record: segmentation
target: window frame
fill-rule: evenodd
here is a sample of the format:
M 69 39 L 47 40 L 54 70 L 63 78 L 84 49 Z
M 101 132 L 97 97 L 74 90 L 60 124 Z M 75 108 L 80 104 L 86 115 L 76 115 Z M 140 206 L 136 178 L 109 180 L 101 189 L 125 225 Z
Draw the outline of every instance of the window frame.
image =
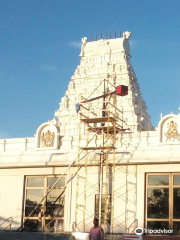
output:
M 169 229 L 173 229 L 173 222 L 180 222 L 180 218 L 178 219 L 173 218 L 173 207 L 174 193 L 173 193 L 174 188 L 180 188 L 180 184 L 178 185 L 174 185 L 174 177 L 175 175 L 179 175 L 180 177 L 180 172 L 162 172 L 164 173 L 159 172 L 157 173 L 146 173 L 146 185 L 145 205 L 146 209 L 145 210 L 145 227 L 147 230 L 147 225 L 148 221 L 156 221 L 163 222 L 161 221 L 169 222 Z M 148 218 L 148 189 L 150 188 L 168 188 L 169 190 L 169 218 L 164 219 L 162 218 Z M 168 175 L 169 177 L 169 185 L 152 185 L 148 186 L 148 176 L 158 176 L 162 175 Z
M 53 175 L 52 174 L 50 175 L 26 175 L 25 178 L 24 195 L 23 215 L 23 223 L 28 217 L 28 220 L 37 220 L 39 219 L 38 215 L 37 217 L 31 217 L 25 216 L 26 202 L 27 194 L 27 190 L 32 189 L 42 189 L 44 190 L 44 194 L 43 196 L 47 195 L 48 189 L 52 188 L 50 187 L 48 187 L 48 178 L 58 178 L 62 175 L 57 174 Z M 27 184 L 28 178 L 42 178 L 40 177 L 44 178 L 44 186 L 42 187 L 28 187 Z M 49 217 L 45 215 L 41 218 L 42 231 L 44 232 L 46 230 L 44 229 L 47 224 L 45 225 L 46 220 L 52 220 L 53 218 L 54 217 Z M 63 230 L 61 231 L 58 230 L 58 232 L 64 232 L 64 223 L 65 223 L 64 219 L 65 213 L 66 201 L 64 201 L 64 216 L 62 217 L 55 217 L 55 219 L 62 220 L 63 220 Z M 43 208 L 43 214 L 46 210 L 47 197 L 43 200 L 42 204 Z M 65 180 L 64 186 L 60 187 L 55 187 L 52 189 L 60 189 L 64 190 L 66 185 L 66 175 L 63 176 L 63 177 Z M 64 199 L 65 197 L 65 191 L 64 193 Z M 24 230 L 24 226 L 23 224 L 23 228 Z

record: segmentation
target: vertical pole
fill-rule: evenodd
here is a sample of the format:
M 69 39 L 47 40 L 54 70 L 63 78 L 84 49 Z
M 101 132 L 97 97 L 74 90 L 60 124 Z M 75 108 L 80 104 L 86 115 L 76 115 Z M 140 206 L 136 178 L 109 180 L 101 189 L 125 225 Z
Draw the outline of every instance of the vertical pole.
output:
M 99 172 L 99 224 L 101 227 L 102 219 L 102 198 L 103 182 L 103 173 L 102 175 L 103 169 L 103 162 L 101 157 L 101 153 L 100 155 L 100 159 Z
M 114 148 L 113 153 L 113 166 L 112 181 L 112 198 L 111 202 L 112 200 L 111 210 L 112 208 L 111 213 L 112 213 L 111 216 L 111 232 L 113 235 L 114 227 L 114 218 L 115 220 L 114 213 L 114 207 L 115 203 L 114 205 L 115 197 L 115 171 L 116 173 L 115 169 L 116 165 L 115 166 L 116 162 L 115 163 L 116 159 L 116 148 L 115 150 L 116 144 L 116 121 L 114 124 L 114 128 L 113 143 Z M 117 113 L 116 109 L 117 105 L 117 100 L 115 97 L 115 110 L 114 114 L 116 115 Z
M 103 171 L 104 155 L 104 150 L 102 151 L 103 153 L 103 161 L 100 156 L 100 171 L 101 169 L 100 173 L 99 182 L 100 180 L 99 187 L 100 185 L 99 194 L 99 224 L 101 227 L 102 223 L 102 204 L 103 188 Z M 102 117 L 105 117 L 105 97 L 103 97 L 103 106 Z M 104 146 L 104 133 L 103 129 L 104 123 L 101 123 L 102 128 L 103 148 Z M 104 90 L 103 94 L 105 94 L 105 78 L 104 81 Z
M 106 108 L 105 101 L 105 97 L 103 97 L 103 106 L 102 117 L 105 117 L 105 106 Z M 104 90 L 103 94 L 105 95 L 105 78 L 104 81 Z M 104 146 L 104 141 L 103 143 L 103 148 Z M 104 136 L 104 135 L 103 134 L 103 136 Z
M 82 122 L 81 120 L 81 116 L 79 113 L 79 134 L 78 149 L 78 154 L 77 169 L 77 176 L 76 191 L 76 202 L 75 217 L 75 229 L 78 228 L 78 209 L 79 205 L 78 205 L 79 189 L 79 174 L 78 170 L 80 166 L 80 162 L 81 158 L 80 154 L 81 152 L 81 126 Z
M 106 146 L 106 157 L 105 161 L 106 169 L 106 179 L 105 198 L 106 204 L 105 209 L 105 217 L 104 226 L 107 232 L 108 220 L 108 214 L 109 200 L 108 202 L 109 196 L 109 148 L 110 132 L 110 104 L 108 103 L 107 102 L 108 105 L 107 114 L 108 112 L 107 127 Z M 105 99 L 104 100 L 105 102 Z
M 85 172 L 84 187 L 84 204 L 83 219 L 83 230 L 85 233 L 86 217 L 86 202 L 87 194 L 86 196 L 87 192 L 86 193 L 87 189 L 87 172 L 88 156 L 88 150 L 86 151 L 85 166 Z M 89 141 L 89 127 L 87 123 L 86 125 L 86 147 L 88 147 Z M 88 109 L 90 110 L 90 103 L 88 103 Z M 88 113 L 88 119 L 90 116 L 90 112 L 89 110 Z
M 137 165 L 135 165 L 135 202 L 134 200 L 135 204 L 135 219 L 134 220 L 138 217 L 136 216 L 137 214 Z
M 121 133 L 121 148 L 123 145 L 123 130 Z M 121 114 L 122 117 L 122 121 L 123 119 L 123 107 L 122 110 L 121 109 L 122 112 L 122 116 Z M 123 125 L 123 120 L 122 123 L 122 130 L 124 126 Z
M 125 222 L 126 232 L 127 234 L 127 230 L 128 218 L 128 211 L 127 207 L 128 203 L 128 166 L 126 166 L 126 194 L 125 209 Z

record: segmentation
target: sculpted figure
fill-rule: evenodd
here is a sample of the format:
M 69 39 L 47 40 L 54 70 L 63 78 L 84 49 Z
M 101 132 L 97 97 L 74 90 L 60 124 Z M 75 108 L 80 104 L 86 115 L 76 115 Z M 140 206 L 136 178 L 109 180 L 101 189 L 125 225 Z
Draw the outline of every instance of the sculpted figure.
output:
M 83 37 L 85 38 L 82 38 L 82 41 L 81 52 L 79 56 L 82 57 L 84 56 L 84 48 L 87 42 L 87 37 Z
M 131 34 L 132 33 L 127 31 L 123 33 L 123 38 L 128 39 L 130 38 Z
M 87 43 L 87 37 L 83 37 L 85 38 L 82 38 L 82 43 L 85 44 Z
M 179 142 L 180 136 L 180 134 L 178 132 L 178 128 L 177 130 L 178 126 L 177 123 L 173 122 L 175 121 L 169 121 L 171 122 L 167 124 L 168 131 L 165 133 L 164 133 L 167 138 L 166 141 L 169 140 L 173 140 L 173 142 L 176 138 Z

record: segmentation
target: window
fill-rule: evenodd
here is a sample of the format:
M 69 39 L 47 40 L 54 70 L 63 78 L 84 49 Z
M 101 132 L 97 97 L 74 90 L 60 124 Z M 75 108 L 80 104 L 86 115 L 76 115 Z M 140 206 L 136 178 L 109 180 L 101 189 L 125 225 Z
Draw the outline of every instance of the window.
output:
M 41 201 L 59 177 L 57 176 L 44 176 L 32 177 L 28 176 L 30 177 L 26 177 L 25 188 L 25 192 L 24 215 L 24 222 L 35 207 L 37 207 L 28 220 L 24 223 L 24 231 L 63 231 L 64 219 L 64 203 L 65 197 L 64 192 L 65 182 L 65 178 L 61 178 L 61 179 L 42 202 Z
M 173 234 L 180 234 L 180 173 L 163 173 L 165 174 L 159 173 L 161 174 L 147 174 L 146 179 L 146 185 L 147 189 L 146 194 L 146 228 L 153 229 L 174 229 Z

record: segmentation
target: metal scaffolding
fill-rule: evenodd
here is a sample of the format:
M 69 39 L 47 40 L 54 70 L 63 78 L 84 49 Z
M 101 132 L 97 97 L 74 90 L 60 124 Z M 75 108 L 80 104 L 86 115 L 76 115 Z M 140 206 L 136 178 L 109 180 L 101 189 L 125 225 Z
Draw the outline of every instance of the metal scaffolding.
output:
M 99 224 L 104 228 L 105 232 L 113 233 L 115 228 L 120 227 L 122 228 L 124 232 L 131 232 L 135 228 L 136 220 L 137 169 L 134 166 L 134 171 L 129 171 L 129 167 L 117 163 L 118 155 L 117 157 L 116 135 L 120 134 L 122 135 L 125 131 L 129 130 L 123 118 L 123 110 L 117 107 L 117 98 L 119 97 L 117 93 L 117 87 L 113 86 L 108 80 L 103 80 L 93 92 L 86 100 L 82 95 L 79 105 L 79 136 L 78 153 L 77 170 L 83 163 L 84 167 L 84 171 L 78 171 L 77 175 L 76 198 L 75 229 L 82 232 L 86 232 L 86 227 L 91 223 L 93 218 L 96 217 L 99 219 Z M 92 185 L 88 177 L 88 172 L 93 161 L 99 156 L 96 166 L 98 166 L 98 184 Z M 89 187 L 93 190 L 90 195 L 94 194 L 97 201 L 95 203 L 95 209 L 91 209 L 87 208 L 88 188 Z M 118 172 L 126 174 L 126 182 L 120 188 L 116 188 L 116 184 Z M 117 204 L 118 199 L 124 202 L 124 212 L 118 217 L 115 213 L 114 209 Z M 99 87 L 103 91 L 101 96 L 91 97 Z M 129 192 L 134 191 L 134 199 L 133 201 L 129 199 Z M 86 156 L 82 162 L 81 152 Z M 112 87 L 115 89 L 111 92 L 105 89 L 112 89 Z M 82 193 L 84 197 L 82 202 Z M 105 87 L 102 88 L 103 82 Z M 120 141 L 123 141 L 122 136 Z M 124 220 L 119 221 L 120 218 Z
M 117 142 L 119 141 L 122 147 L 123 135 L 129 130 L 123 117 L 123 109 L 119 109 L 117 106 L 117 98 L 123 95 L 118 93 L 118 87 L 113 86 L 108 80 L 103 80 L 86 100 L 82 95 L 81 97 L 81 101 L 78 105 L 79 121 L 78 157 L 74 160 L 57 180 L 42 199 L 39 204 L 35 207 L 18 229 L 17 231 L 23 228 L 25 223 L 44 200 L 69 169 L 76 164 L 77 166 L 77 171 L 67 182 L 67 184 L 75 178 L 77 179 L 76 190 L 75 231 L 86 232 L 86 227 L 90 224 L 92 224 L 92 220 L 95 217 L 99 219 L 99 223 L 104 229 L 106 233 L 115 233 L 117 228 L 121 228 L 123 232 L 131 233 L 135 228 L 137 223 L 136 214 L 137 182 L 137 166 L 123 165 L 121 161 L 122 153 L 117 152 Z M 89 173 L 94 165 L 96 168 L 96 174 L 98 177 L 97 182 L 91 182 L 92 177 L 89 177 Z M 88 200 L 93 195 L 95 196 L 95 208 L 87 206 Z M 54 204 L 59 200 L 64 193 L 68 185 L 66 185 L 63 191 L 54 202 Z M 99 87 L 102 92 L 102 95 L 98 97 L 96 91 Z M 125 180 L 121 182 L 121 174 L 125 174 Z M 119 205 L 123 210 L 120 212 L 115 210 Z M 94 92 L 96 96 L 92 98 Z M 134 198 L 130 197 L 130 194 L 134 196 Z M 42 218 L 46 212 L 40 217 Z M 55 222 L 55 218 L 51 220 Z M 118 135 L 121 136 L 119 140 Z

